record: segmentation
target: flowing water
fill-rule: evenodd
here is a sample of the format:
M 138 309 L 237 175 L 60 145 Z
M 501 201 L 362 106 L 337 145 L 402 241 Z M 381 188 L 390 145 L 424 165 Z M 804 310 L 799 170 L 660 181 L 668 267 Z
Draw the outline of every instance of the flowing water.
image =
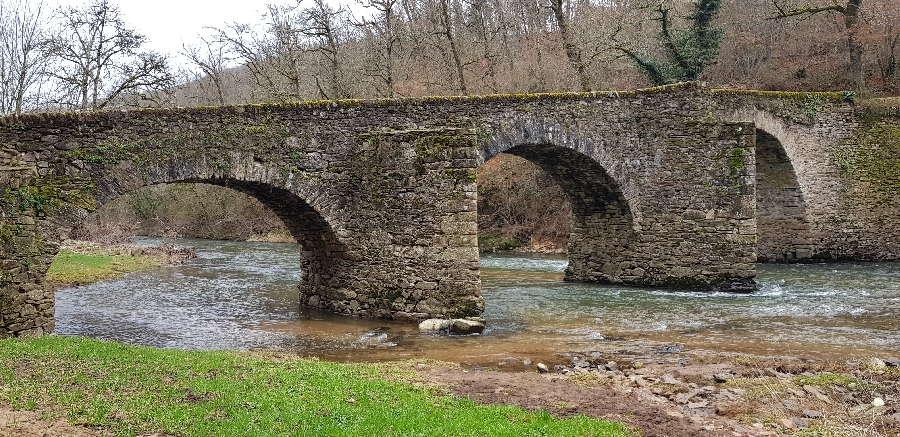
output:
M 132 274 L 121 280 L 59 290 L 56 294 L 57 333 L 65 335 L 79 335 L 166 348 L 198 349 L 279 350 L 340 361 L 375 361 L 411 358 L 433 358 L 470 364 L 505 364 L 507 358 L 553 361 L 556 354 L 570 352 L 603 354 L 638 355 L 675 349 L 795 356 L 818 359 L 900 354 L 900 263 L 864 263 L 758 266 L 758 291 L 748 294 L 690 292 L 562 282 L 566 261 L 559 257 L 482 255 L 482 276 L 488 329 L 481 335 L 449 337 L 420 334 L 415 326 L 375 320 L 362 320 L 298 308 L 299 245 L 188 240 L 181 243 L 197 247 L 198 258 L 179 265 Z

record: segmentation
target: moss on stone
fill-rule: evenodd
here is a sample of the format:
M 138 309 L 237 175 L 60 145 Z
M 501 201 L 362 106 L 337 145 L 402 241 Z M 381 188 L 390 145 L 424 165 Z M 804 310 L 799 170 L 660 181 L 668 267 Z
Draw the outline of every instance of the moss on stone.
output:
M 857 147 L 837 149 L 831 153 L 831 160 L 846 176 L 868 185 L 871 195 L 886 195 L 893 196 L 900 195 L 900 124 L 890 123 L 882 119 L 878 121 L 869 121 L 860 126 L 856 134 Z

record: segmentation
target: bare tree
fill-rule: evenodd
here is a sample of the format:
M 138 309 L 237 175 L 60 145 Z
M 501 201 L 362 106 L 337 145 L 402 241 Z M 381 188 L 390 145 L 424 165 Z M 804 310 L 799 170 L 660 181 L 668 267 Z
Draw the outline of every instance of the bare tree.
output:
M 375 88 L 380 88 L 379 93 L 385 97 L 394 97 L 396 92 L 396 77 L 395 66 L 397 54 L 401 47 L 398 10 L 398 0 L 361 0 L 361 5 L 375 10 L 374 15 L 369 19 L 364 19 L 356 24 L 365 31 L 366 40 L 370 47 L 369 53 L 371 57 L 371 62 L 366 74 L 377 79 L 380 85 Z
M 228 45 L 231 50 L 250 72 L 257 86 L 263 89 L 266 95 L 263 100 L 291 101 L 308 97 L 306 78 L 310 76 L 310 58 L 301 18 L 296 6 L 268 5 L 262 31 L 249 24 L 233 23 L 222 29 L 216 29 L 218 41 Z
M 848 0 L 846 4 L 835 3 L 822 6 L 808 6 L 789 9 L 783 5 L 783 0 L 772 0 L 776 10 L 773 19 L 781 19 L 800 16 L 809 16 L 824 12 L 834 13 L 842 16 L 847 35 L 847 39 L 849 54 L 849 71 L 851 82 L 856 92 L 863 92 L 865 86 L 862 61 L 864 48 L 862 42 L 858 36 L 858 26 L 860 19 L 860 11 L 862 0 Z
M 45 74 L 49 61 L 44 50 L 49 33 L 44 26 L 43 0 L 39 0 L 35 3 L 25 0 L 12 1 L 0 0 L 0 113 L 8 113 L 21 114 L 27 106 L 35 107 L 39 105 L 40 87 L 45 80 Z
M 216 100 L 219 105 L 226 105 L 226 100 L 225 95 L 226 91 L 225 76 L 231 60 L 227 52 L 227 47 L 219 41 L 213 40 L 209 40 L 201 36 L 199 38 L 200 44 L 184 44 L 182 54 L 198 69 L 200 74 L 196 74 L 194 78 L 202 88 L 204 82 L 211 84 L 216 97 Z
M 487 78 L 489 88 L 492 93 L 497 93 L 499 88 L 497 80 L 498 60 L 500 56 L 493 43 L 496 37 L 500 32 L 500 28 L 487 0 L 469 0 L 467 11 L 466 27 L 468 27 L 474 44 L 479 45 L 481 57 L 473 62 L 481 62 L 484 66 L 484 72 L 481 79 Z
M 439 0 L 440 18 L 442 28 L 441 33 L 448 41 L 450 53 L 456 71 L 458 82 L 458 88 L 461 95 L 467 95 L 468 93 L 464 74 L 463 65 L 460 58 L 460 53 L 453 29 L 453 22 L 451 19 L 449 0 Z
M 124 94 L 137 94 L 150 97 L 150 93 L 168 86 L 172 81 L 166 57 L 155 52 L 139 50 L 147 38 L 135 30 L 127 27 L 118 8 L 107 0 L 93 0 L 80 8 L 70 7 L 60 9 L 58 14 L 61 21 L 59 33 L 52 39 L 50 49 L 60 63 L 51 75 L 59 81 L 60 89 L 58 103 L 63 106 L 83 110 L 104 108 Z
M 581 49 L 574 43 L 572 35 L 570 34 L 569 19 L 562 0 L 550 0 L 550 8 L 553 13 L 566 54 L 570 64 L 577 74 L 580 86 L 582 91 L 591 91 L 591 80 L 584 61 L 583 61 Z
M 337 99 L 350 97 L 349 93 L 344 86 L 341 60 L 343 39 L 341 33 L 346 24 L 346 11 L 341 7 L 335 9 L 323 0 L 313 0 L 314 5 L 303 10 L 302 15 L 303 24 L 301 31 L 306 37 L 312 40 L 311 50 L 317 53 L 325 60 L 327 73 L 329 77 L 328 91 L 322 86 L 319 73 L 314 75 L 317 87 L 323 98 L 328 99 Z

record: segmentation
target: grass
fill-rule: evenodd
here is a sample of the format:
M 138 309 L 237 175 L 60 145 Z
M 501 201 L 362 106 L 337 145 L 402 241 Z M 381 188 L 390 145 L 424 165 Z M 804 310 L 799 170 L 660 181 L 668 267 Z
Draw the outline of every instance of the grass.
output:
M 152 269 L 168 262 L 167 258 L 163 256 L 132 256 L 128 254 L 92 254 L 76 253 L 67 249 L 62 249 L 57 255 L 49 269 L 46 278 L 48 282 L 68 284 L 84 284 L 119 278 L 130 272 Z
M 513 407 L 476 405 L 472 400 L 450 396 L 435 388 L 409 384 L 387 376 L 383 366 L 336 364 L 281 355 L 277 358 L 225 352 L 164 350 L 79 338 L 49 336 L 30 340 L 14 339 L 0 341 L 0 402 L 18 410 L 35 410 L 47 418 L 64 417 L 72 424 L 101 427 L 120 437 L 154 432 L 182 436 L 351 436 L 631 436 L 625 425 L 580 416 L 560 421 L 544 411 L 528 412 Z

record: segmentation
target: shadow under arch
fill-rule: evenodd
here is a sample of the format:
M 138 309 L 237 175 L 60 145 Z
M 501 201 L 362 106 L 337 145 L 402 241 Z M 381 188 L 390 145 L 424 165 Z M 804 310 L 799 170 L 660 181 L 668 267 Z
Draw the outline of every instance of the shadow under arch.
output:
M 757 127 L 756 133 L 757 203 L 757 223 L 758 241 L 757 256 L 759 262 L 796 262 L 812 258 L 814 254 L 810 238 L 810 228 L 804 195 L 792 162 L 782 142 L 774 135 Z
M 528 160 L 541 168 L 558 184 L 571 203 L 573 218 L 573 226 L 567 242 L 567 254 L 569 263 L 565 276 L 566 280 L 588 282 L 623 283 L 631 273 L 623 269 L 623 261 L 628 259 L 631 244 L 636 240 L 633 217 L 627 200 L 616 182 L 596 160 L 575 150 L 547 143 L 517 145 L 502 152 Z
M 327 284 L 340 277 L 340 272 L 349 262 L 344 255 L 347 251 L 346 247 L 338 238 L 332 226 L 321 213 L 311 206 L 306 200 L 286 189 L 259 182 L 244 181 L 232 179 L 187 179 L 173 183 L 204 183 L 232 189 L 241 192 L 257 199 L 277 216 L 302 248 L 300 260 L 301 282 L 298 287 L 302 296 L 314 295 L 316 287 Z

